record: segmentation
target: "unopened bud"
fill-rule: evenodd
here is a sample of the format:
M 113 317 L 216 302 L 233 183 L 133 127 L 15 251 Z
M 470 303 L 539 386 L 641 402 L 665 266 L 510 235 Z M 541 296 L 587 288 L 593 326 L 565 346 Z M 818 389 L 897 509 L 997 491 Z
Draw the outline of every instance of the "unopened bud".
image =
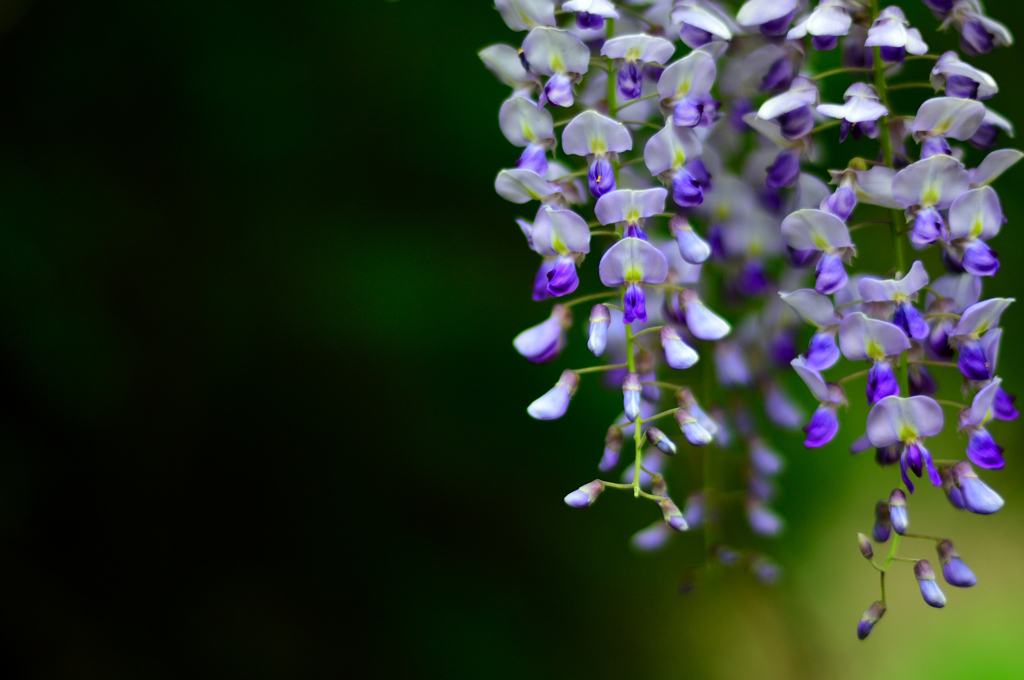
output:
M 646 433 L 647 439 L 663 453 L 674 456 L 677 452 L 677 447 L 661 430 L 655 427 L 649 427 Z
M 567 410 L 571 398 L 574 394 L 579 384 L 579 376 L 571 370 L 565 370 L 559 380 L 553 388 L 532 403 L 528 408 L 529 416 L 539 420 L 550 420 L 557 419 L 563 416 Z
M 935 575 L 930 564 L 927 560 L 919 560 L 914 567 L 915 576 L 918 580 L 922 596 L 926 603 L 933 607 L 938 608 L 944 607 L 946 603 L 946 599 L 935 580 Z
M 569 507 L 580 508 L 587 507 L 593 504 L 604 489 L 604 484 L 599 480 L 596 480 L 583 486 L 579 487 L 579 489 L 567 495 L 564 500 Z
M 684 216 L 678 215 L 670 220 L 670 230 L 676 241 L 681 257 L 688 263 L 696 265 L 700 264 L 707 260 L 711 253 L 711 248 L 703 239 L 696 234 Z
M 715 553 L 720 564 L 729 567 L 734 566 L 740 562 L 742 556 L 735 550 L 726 546 L 717 546 Z
M 629 421 L 634 421 L 640 416 L 640 407 L 642 386 L 639 374 L 635 373 L 628 373 L 622 384 L 624 404 L 624 409 L 626 416 Z
M 613 469 L 618 463 L 624 439 L 621 427 L 610 427 L 607 432 L 605 442 L 605 446 L 599 467 L 602 472 L 606 472 Z
M 774 585 L 782 578 L 782 569 L 777 564 L 763 556 L 757 556 L 751 561 L 750 566 L 751 572 L 755 579 L 761 583 L 767 585 Z
M 652 477 L 651 482 L 651 493 L 656 496 L 667 497 L 668 493 L 667 484 L 663 476 L 659 473 L 655 473 Z
M 609 310 L 604 304 L 595 304 L 591 310 L 589 332 L 588 347 L 595 356 L 601 356 L 606 348 L 607 342 L 607 333 L 611 319 Z
M 943 575 L 947 583 L 956 587 L 971 587 L 978 582 L 973 572 L 962 560 L 950 540 L 942 540 L 936 547 Z
M 659 502 L 665 522 L 673 529 L 677 531 L 686 531 L 688 526 L 681 512 L 671 499 L 665 498 Z
M 877 503 L 875 509 L 875 523 L 872 531 L 875 541 L 881 543 L 888 541 L 891 531 L 890 511 L 889 504 L 883 500 Z
M 682 408 L 675 412 L 675 417 L 679 426 L 689 443 L 695 446 L 704 446 L 712 441 L 712 436 L 689 412 Z
M 867 536 L 861 533 L 857 534 L 858 545 L 861 552 L 864 557 L 869 560 L 873 557 L 873 548 L 871 543 Z
M 889 513 L 891 525 L 893 529 L 896 533 L 901 535 L 905 533 L 909 525 L 909 521 L 907 511 L 906 497 L 903 491 L 899 489 L 892 490 L 889 500 Z
M 700 406 L 697 402 L 690 389 L 686 387 L 682 387 L 675 394 L 678 406 L 688 411 L 707 432 L 713 437 L 717 435 L 719 429 L 718 425 Z
M 1003 499 L 993 490 L 980 480 L 968 461 L 962 461 L 953 466 L 951 473 L 954 484 L 960 489 L 965 507 L 972 513 L 981 514 L 991 514 L 999 510 L 1004 504 Z
M 682 370 L 690 368 L 699 360 L 699 356 L 695 350 L 684 342 L 678 331 L 671 326 L 664 326 L 660 332 L 660 338 L 665 353 L 666 363 L 673 369 Z
M 942 488 L 951 505 L 958 509 L 966 509 L 960 488 L 954 483 L 950 466 L 940 465 L 938 469 L 942 483 Z
M 887 609 L 885 603 L 876 600 L 862 616 L 857 627 L 857 635 L 859 639 L 864 640 L 871 632 L 874 626 L 882 617 Z

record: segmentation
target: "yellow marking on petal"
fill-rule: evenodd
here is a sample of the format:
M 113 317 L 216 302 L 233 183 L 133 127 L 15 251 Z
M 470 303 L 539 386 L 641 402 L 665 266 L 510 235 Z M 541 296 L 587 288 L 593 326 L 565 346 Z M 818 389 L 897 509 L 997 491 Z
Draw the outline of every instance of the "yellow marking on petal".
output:
M 627 212 L 625 216 L 625 221 L 631 224 L 637 224 L 641 217 L 640 211 L 635 208 L 630 208 Z
M 642 270 L 634 267 L 626 270 L 624 277 L 627 283 L 635 284 L 642 282 L 643 278 L 643 274 Z
M 938 203 L 939 199 L 939 193 L 937 187 L 929 186 L 923 194 L 921 205 L 924 206 L 932 206 Z
M 831 250 L 830 244 L 823 238 L 819 234 L 814 234 L 812 237 L 813 242 L 818 250 L 827 252 Z
M 977 238 L 981 234 L 983 230 L 983 226 L 981 216 L 978 216 L 975 220 L 972 226 L 970 233 L 970 238 Z
M 917 439 L 917 432 L 907 424 L 904 423 L 900 425 L 899 438 L 903 442 L 908 444 Z
M 680 85 L 677 91 L 677 96 L 685 96 L 689 92 L 691 85 L 691 80 L 685 79 Z
M 550 69 L 556 73 L 563 73 L 565 69 L 564 65 L 559 55 L 553 54 L 550 60 Z
M 942 135 L 950 129 L 952 125 L 952 119 L 945 119 L 938 124 L 933 130 L 933 135 Z
M 883 349 L 877 341 L 872 339 L 866 343 L 866 352 L 868 356 L 877 361 L 885 358 L 885 354 Z
M 593 155 L 601 156 L 606 155 L 607 151 L 606 143 L 604 139 L 596 135 L 592 135 L 589 140 L 589 146 L 590 150 Z
M 675 149 L 673 161 L 673 168 L 677 169 L 683 166 L 686 162 L 686 157 L 685 150 L 680 147 Z
M 559 235 L 552 229 L 551 236 L 551 243 L 552 249 L 559 253 L 564 254 L 569 252 L 566 246 L 559 237 Z
M 626 52 L 625 60 L 630 61 L 638 61 L 640 58 L 640 51 L 638 47 L 633 47 Z

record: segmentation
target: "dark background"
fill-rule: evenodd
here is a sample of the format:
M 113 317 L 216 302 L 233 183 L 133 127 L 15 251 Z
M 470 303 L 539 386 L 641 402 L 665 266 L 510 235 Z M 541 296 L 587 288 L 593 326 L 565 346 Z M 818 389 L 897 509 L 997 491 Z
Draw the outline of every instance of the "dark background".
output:
M 855 640 L 854 623 L 877 594 L 877 577 L 855 552 L 852 532 L 869 530 L 873 503 L 892 489 L 893 474 L 845 453 L 865 409 L 854 407 L 834 445 L 810 452 L 792 434 L 773 440 L 789 459 L 780 506 L 790 530 L 767 549 L 788 572 L 780 587 L 765 589 L 741 574 L 725 574 L 687 598 L 675 594 L 682 572 L 700 561 L 701 536 L 682 535 L 660 556 L 637 556 L 626 546 L 630 534 L 653 520 L 649 507 L 615 496 L 584 513 L 567 510 L 561 496 L 592 477 L 615 396 L 581 389 L 567 418 L 552 424 L 528 420 L 524 407 L 587 354 L 577 327 L 566 360 L 545 368 L 530 366 L 511 350 L 511 337 L 548 313 L 526 293 L 536 265 L 512 219 L 530 213 L 495 196 L 493 176 L 517 158 L 497 127 L 497 109 L 507 92 L 475 57 L 485 44 L 519 41 L 486 1 L 80 2 L 9 0 L 0 5 L 0 586 L 0 676 L 18 678 L 567 677 L 844 678 L 888 671 L 905 678 L 1024 678 L 1021 653 L 1024 489 L 1017 422 L 992 428 L 1007 451 L 1007 470 L 987 477 L 1008 501 L 1002 513 L 985 519 L 957 513 L 931 488 L 914 497 L 916 529 L 950 534 L 982 582 L 970 591 L 949 592 L 946 611 L 925 608 L 908 571 L 891 579 L 890 611 L 868 643 Z M 1005 266 L 986 294 L 1011 295 L 1020 288 L 1024 206 L 1017 167 L 997 183 L 1009 221 L 996 243 Z M 991 105 L 1015 121 L 1024 102 L 1021 47 L 971 60 L 994 75 L 1003 89 Z M 1010 308 L 1000 371 L 1012 393 L 1024 385 L 1014 349 L 1024 330 L 1019 309 Z M 918 1 L 902 3 L 935 52 L 952 44 Z M 987 3 L 990 13 L 1024 37 L 1024 13 L 1008 0 Z M 938 457 L 961 455 L 963 443 L 951 436 L 931 448 Z M 900 93 L 910 113 L 924 91 Z M 834 101 L 846 85 L 828 84 Z

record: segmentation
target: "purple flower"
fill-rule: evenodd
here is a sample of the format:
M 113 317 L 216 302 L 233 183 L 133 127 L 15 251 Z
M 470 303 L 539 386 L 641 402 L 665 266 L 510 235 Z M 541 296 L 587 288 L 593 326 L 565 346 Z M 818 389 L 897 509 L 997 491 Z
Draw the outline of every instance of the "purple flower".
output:
M 699 357 L 696 351 L 685 343 L 677 330 L 671 326 L 664 326 L 660 332 L 660 338 L 665 354 L 667 364 L 673 369 L 682 370 L 689 368 L 697 362 Z
M 905 447 L 901 459 L 901 474 L 908 489 L 912 494 L 914 487 L 907 474 L 908 467 L 920 477 L 922 465 L 927 469 L 930 480 L 934 486 L 941 486 L 941 479 L 928 451 L 922 444 L 926 437 L 937 435 L 942 429 L 944 421 L 941 406 L 929 397 L 919 396 L 904 398 L 889 396 L 874 405 L 867 418 L 867 434 L 871 444 L 877 447 L 887 447 L 894 444 L 901 444 Z
M 933 607 L 938 608 L 944 607 L 947 600 L 936 582 L 934 572 L 930 564 L 927 560 L 919 560 L 915 565 L 914 569 L 915 575 L 919 583 L 921 594 L 926 603 Z
M 731 20 L 712 3 L 705 3 L 700 0 L 678 0 L 672 8 L 670 20 L 672 24 L 680 24 L 680 38 L 690 49 L 695 49 L 715 40 L 727 41 L 732 39 L 733 33 L 729 25 Z
M 588 507 L 593 504 L 604 489 L 604 484 L 599 480 L 596 480 L 583 486 L 567 495 L 564 500 L 566 504 L 571 507 L 578 508 Z
M 642 78 L 643 68 L 646 63 L 664 65 L 672 56 L 675 50 L 671 42 L 662 38 L 639 34 L 613 38 L 606 41 L 601 48 L 601 55 L 614 59 L 618 68 L 617 87 L 620 94 L 627 100 L 638 99 L 642 93 Z
M 682 513 L 671 499 L 666 498 L 658 503 L 662 510 L 665 523 L 671 528 L 677 531 L 686 531 L 688 527 L 687 523 Z
M 786 34 L 797 9 L 797 0 L 747 0 L 737 12 L 736 20 L 741 26 L 750 27 L 757 27 L 762 34 L 770 36 L 776 36 Z
M 844 286 L 848 279 L 842 262 L 849 259 L 855 252 L 855 248 L 849 236 L 849 231 L 841 220 L 830 212 L 812 209 L 802 209 L 792 213 L 784 219 L 781 228 L 784 239 L 789 246 L 798 251 L 815 250 L 823 253 L 816 267 L 816 278 L 815 291 L 825 295 L 832 294 Z
M 974 135 L 984 120 L 986 113 L 985 106 L 977 101 L 952 97 L 937 97 L 925 101 L 920 107 L 911 126 L 915 140 L 938 136 L 966 141 Z M 951 191 L 950 201 L 963 191 Z
M 673 119 L 676 126 L 693 128 L 703 119 L 705 102 L 710 100 L 710 91 L 717 74 L 715 63 L 711 55 L 703 51 L 695 50 L 685 57 L 667 67 L 659 78 L 657 89 L 663 107 L 673 110 Z
M 959 416 L 958 429 L 965 430 L 968 436 L 967 454 L 972 463 L 980 467 L 990 469 L 1002 469 L 1005 464 L 1002 454 L 1003 448 L 998 446 L 985 428 L 985 424 L 992 419 L 996 396 L 1000 388 L 1001 380 L 996 378 L 978 392 L 973 399 L 971 407 L 961 412 Z
M 638 238 L 624 238 L 612 246 L 603 256 L 599 265 L 599 274 L 603 284 L 610 287 L 615 287 L 625 284 L 627 288 L 624 298 L 624 323 L 629 324 L 636 318 L 643 322 L 647 320 L 645 301 L 642 284 L 658 284 L 664 281 L 668 272 L 668 265 L 665 256 L 656 248 L 647 242 Z
M 555 305 L 552 310 L 551 315 L 546 321 L 523 332 L 516 336 L 513 343 L 517 351 L 533 363 L 545 363 L 555 360 L 565 345 L 566 340 L 565 333 L 572 324 L 572 316 L 569 308 L 559 305 Z
M 901 535 L 905 533 L 909 524 L 906 497 L 903 491 L 899 489 L 896 489 L 891 492 L 889 500 L 889 516 L 892 528 L 896 533 Z
M 962 461 L 953 466 L 951 471 L 953 482 L 961 491 L 964 507 L 971 512 L 978 514 L 992 514 L 998 511 L 1004 504 L 1003 499 L 994 491 L 979 479 L 968 461 Z
M 679 408 L 675 414 L 676 421 L 687 440 L 691 445 L 698 446 L 704 446 L 710 443 L 713 438 L 712 434 L 690 413 L 685 408 Z
M 814 49 L 820 51 L 827 51 L 836 47 L 839 37 L 847 35 L 852 24 L 852 19 L 848 13 L 846 3 L 842 0 L 821 0 L 809 16 L 788 32 L 787 39 L 799 39 L 810 33 L 812 37 L 811 44 Z
M 595 356 L 601 356 L 605 349 L 607 342 L 607 332 L 611 318 L 608 308 L 602 304 L 593 305 L 589 320 L 590 324 L 589 329 L 588 347 Z
M 596 199 L 615 189 L 616 185 L 611 161 L 615 158 L 615 154 L 632 149 L 632 140 L 628 131 L 622 124 L 588 109 L 570 121 L 562 135 L 562 148 L 565 153 L 571 155 L 586 156 L 590 164 L 588 175 L 588 182 L 591 193 Z
M 870 541 L 867 536 L 861 533 L 857 533 L 858 542 L 858 546 L 863 556 L 869 560 L 873 557 L 873 549 Z
M 998 271 L 999 261 L 984 242 L 996 236 L 1006 220 L 996 193 L 989 185 L 983 187 L 966 191 L 953 202 L 949 211 L 949 241 L 952 254 L 959 255 L 960 265 L 969 273 L 976 276 L 992 276 Z
M 529 66 L 528 70 L 536 75 L 549 76 L 539 99 L 540 106 L 545 106 L 548 102 L 561 107 L 571 107 L 574 103 L 572 87 L 589 68 L 590 52 L 584 43 L 572 33 L 547 26 L 537 26 L 531 30 L 522 45 L 522 54 Z
M 931 82 L 933 86 L 937 90 L 944 86 L 946 96 L 970 99 L 987 99 L 995 95 L 998 91 L 998 86 L 992 76 L 961 60 L 955 51 L 947 51 L 940 56 L 931 72 Z
M 577 255 L 589 253 L 590 231 L 585 220 L 572 211 L 542 206 L 534 222 L 531 237 L 535 251 L 544 256 L 553 256 L 557 258 L 552 268 L 548 273 L 548 293 L 554 296 L 563 296 L 575 291 L 579 283 L 576 271 Z
M 624 409 L 627 420 L 634 421 L 640 416 L 640 406 L 642 386 L 640 376 L 636 373 L 628 373 L 622 385 Z
M 845 140 L 847 133 L 852 129 L 855 138 L 859 138 L 862 132 L 873 139 L 878 133 L 874 123 L 880 118 L 888 114 L 888 109 L 880 103 L 877 92 L 874 87 L 868 84 L 858 82 L 850 86 L 844 95 L 844 105 L 828 104 L 817 105 L 817 112 L 822 115 L 841 120 L 844 122 L 840 139 L 841 142 Z
M 874 626 L 882 617 L 887 609 L 885 603 L 881 601 L 875 601 L 862 616 L 857 627 L 857 635 L 860 640 L 866 639 L 871 632 Z
M 529 415 L 538 420 L 554 420 L 562 417 L 567 410 L 569 403 L 579 384 L 579 376 L 572 371 L 566 370 L 562 374 L 555 387 L 532 403 L 528 408 Z
M 868 32 L 868 36 L 864 44 L 868 47 L 880 47 L 883 61 L 890 62 L 902 62 L 906 53 L 917 55 L 923 55 L 927 53 L 928 47 L 917 29 L 910 28 L 903 11 L 898 6 L 889 6 L 882 10 L 875 19 Z
M 944 578 L 948 584 L 957 587 L 973 587 L 977 582 L 976 577 L 972 571 L 962 560 L 949 539 L 938 542 L 936 547 Z

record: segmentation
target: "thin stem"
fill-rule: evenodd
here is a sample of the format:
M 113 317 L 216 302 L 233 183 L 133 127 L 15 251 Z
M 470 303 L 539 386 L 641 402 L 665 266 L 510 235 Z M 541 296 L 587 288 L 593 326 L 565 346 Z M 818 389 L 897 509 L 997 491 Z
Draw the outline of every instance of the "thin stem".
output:
M 890 226 L 890 220 L 871 220 L 869 221 L 862 222 L 849 227 L 849 231 L 851 232 L 867 226 L 881 225 Z
M 907 363 L 914 365 L 924 365 L 941 367 L 952 368 L 957 368 L 957 364 L 950 362 L 946 362 L 927 360 L 914 360 Z
M 950 318 L 959 320 L 961 318 L 959 314 L 947 313 L 935 313 L 933 314 L 925 315 L 924 319 L 946 318 Z
M 626 364 L 613 364 L 611 365 L 589 367 L 581 369 L 572 369 L 572 371 L 578 375 L 622 369 L 627 367 Z
M 895 556 L 892 558 L 894 562 L 895 561 L 916 563 L 920 560 L 916 558 L 911 558 Z
M 838 68 L 823 72 L 811 78 L 812 81 L 817 81 L 833 75 L 847 73 L 870 72 L 872 69 L 864 67 L 845 67 L 843 68 Z
M 887 570 L 889 566 L 894 559 L 896 555 L 898 545 L 900 537 L 900 534 L 894 532 L 893 537 L 893 542 L 890 548 L 889 553 L 883 565 L 883 570 Z
M 590 232 L 590 235 L 596 235 L 613 236 L 617 237 L 620 235 L 616 232 L 612 231 L 607 231 L 595 230 Z
M 885 605 L 885 577 L 886 573 L 885 569 L 880 569 L 880 578 L 881 598 L 881 602 Z
M 588 228 L 593 228 L 601 226 L 605 226 L 599 221 L 592 221 L 587 223 Z
M 660 95 L 656 92 L 651 94 L 634 99 L 630 100 L 626 103 L 619 107 L 618 107 L 620 111 L 638 102 L 654 98 Z
M 940 55 L 926 54 L 927 55 L 905 56 L 903 61 L 928 60 L 938 60 Z
M 562 303 L 561 304 L 565 307 L 571 307 L 588 301 L 615 296 L 619 294 L 616 292 L 607 292 L 605 293 L 597 293 L 584 296 Z
M 935 399 L 936 403 L 954 408 L 961 410 L 965 410 L 970 408 L 969 406 L 954 401 L 941 399 Z
M 621 5 L 617 5 L 616 9 L 627 13 L 642 21 L 650 26 L 654 26 L 654 24 L 642 15 L 634 10 L 628 7 Z M 609 27 L 609 32 L 608 36 L 611 37 L 611 27 Z
M 616 117 L 617 111 L 616 103 L 616 78 L 613 77 L 614 73 L 614 63 L 611 58 L 607 58 L 606 63 L 606 71 L 608 72 L 606 93 L 609 116 L 613 121 Z M 607 33 L 607 39 L 611 40 L 614 35 L 615 23 L 614 19 L 606 19 Z
M 888 90 L 889 92 L 906 89 L 921 88 L 935 89 L 930 82 L 910 82 L 908 83 L 904 83 L 888 86 Z
M 846 376 L 837 381 L 840 385 L 846 382 L 866 375 L 870 372 L 870 369 L 866 369 Z
M 632 489 L 634 485 L 630 484 L 624 484 L 607 482 L 602 480 L 602 484 L 606 487 L 616 489 Z
M 851 301 L 838 306 L 834 308 L 836 312 L 837 311 L 855 305 L 864 303 L 864 300 L 854 300 L 856 301 Z
M 639 493 L 639 497 L 645 498 L 659 502 L 665 499 L 667 497 L 658 496 L 650 494 L 640 490 Z
M 685 288 L 685 287 L 668 284 L 645 284 L 646 287 L 653 288 L 658 288 L 668 290 L 673 290 L 682 292 L 689 289 Z
M 606 71 L 608 72 L 609 68 L 605 63 L 598 59 L 595 58 L 590 60 L 590 65 Z
M 640 384 L 644 385 L 660 387 L 665 389 L 680 390 L 685 389 L 681 386 L 670 383 L 658 381 L 652 381 L 650 382 L 643 382 Z
M 642 157 L 638 157 L 624 162 L 619 163 L 619 167 L 625 167 L 637 163 L 645 161 Z
M 652 327 L 644 330 L 638 333 L 633 336 L 634 342 L 638 338 L 651 333 L 659 332 L 664 326 L 655 326 L 657 327 Z
M 676 217 L 677 215 L 673 213 L 659 213 L 655 215 L 652 216 L 657 217 L 662 217 L 669 218 Z
M 626 120 L 622 120 L 621 123 L 625 125 L 638 125 L 650 128 L 659 131 L 663 130 L 663 127 L 649 122 L 643 121 Z
M 940 300 L 951 299 L 942 295 L 933 288 L 929 286 L 926 286 L 922 289 L 929 293 L 930 293 Z
M 819 132 L 838 126 L 842 123 L 842 120 L 835 120 L 830 122 L 819 125 L 813 128 L 810 132 L 811 136 Z
M 641 424 L 650 422 L 675 413 L 680 409 L 674 408 L 654 415 L 646 419 L 638 418 L 637 422 Z M 643 383 L 646 384 L 651 384 L 649 383 Z
M 553 124 L 553 127 L 557 128 L 566 125 L 574 119 L 565 119 L 567 120 L 558 121 Z
M 585 169 L 558 177 L 551 181 L 555 183 L 561 182 L 578 177 L 581 177 L 587 175 L 590 169 Z
M 941 542 L 946 539 L 938 537 L 929 535 L 910 533 L 905 532 L 902 537 L 909 538 L 914 538 L 924 540 L 928 540 L 937 542 Z

